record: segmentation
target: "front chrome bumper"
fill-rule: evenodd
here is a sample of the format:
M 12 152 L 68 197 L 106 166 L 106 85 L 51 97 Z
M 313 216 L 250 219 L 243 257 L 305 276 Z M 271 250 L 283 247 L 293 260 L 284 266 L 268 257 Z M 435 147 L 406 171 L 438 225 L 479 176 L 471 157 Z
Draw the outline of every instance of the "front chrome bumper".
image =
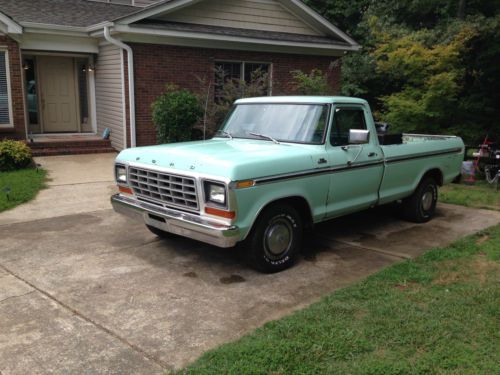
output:
M 159 207 L 155 205 L 118 194 L 111 197 L 111 203 L 115 211 L 122 214 L 164 231 L 190 238 L 224 248 L 234 247 L 240 238 L 240 232 L 238 227 L 225 225 L 218 222 L 203 218 L 197 215 L 170 209 Z

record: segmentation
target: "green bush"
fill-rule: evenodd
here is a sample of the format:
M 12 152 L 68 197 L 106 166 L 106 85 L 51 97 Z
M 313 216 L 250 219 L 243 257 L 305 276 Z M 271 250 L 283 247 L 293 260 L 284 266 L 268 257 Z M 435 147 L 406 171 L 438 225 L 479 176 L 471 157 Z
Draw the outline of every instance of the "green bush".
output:
M 295 70 L 290 72 L 292 76 L 294 83 L 294 87 L 297 94 L 304 95 L 332 95 L 332 89 L 328 82 L 328 75 L 323 73 L 320 69 L 314 69 L 309 73 L 305 73 L 300 70 Z
M 19 141 L 8 140 L 0 141 L 0 171 L 10 171 L 19 169 L 27 167 L 30 163 L 32 159 L 32 153 L 30 148 L 23 142 Z
M 167 84 L 165 93 L 158 97 L 152 105 L 152 111 L 153 122 L 157 131 L 157 141 L 160 143 L 173 143 L 191 140 L 193 128 L 196 123 L 202 115 L 202 108 L 196 96 L 188 90 L 180 89 L 176 85 Z

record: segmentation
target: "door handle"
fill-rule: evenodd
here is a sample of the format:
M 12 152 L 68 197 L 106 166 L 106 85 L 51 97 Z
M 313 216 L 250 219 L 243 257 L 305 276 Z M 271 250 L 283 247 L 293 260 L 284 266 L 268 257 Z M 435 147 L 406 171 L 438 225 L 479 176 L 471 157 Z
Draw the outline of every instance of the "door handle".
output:
M 368 157 L 376 157 L 377 155 L 378 154 L 374 152 L 370 152 L 368 155 Z

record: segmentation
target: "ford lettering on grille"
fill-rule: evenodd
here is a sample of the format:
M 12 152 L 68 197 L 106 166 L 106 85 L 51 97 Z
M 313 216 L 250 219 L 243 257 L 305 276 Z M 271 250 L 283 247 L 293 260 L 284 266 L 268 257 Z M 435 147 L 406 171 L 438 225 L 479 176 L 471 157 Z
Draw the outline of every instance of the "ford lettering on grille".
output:
M 196 183 L 194 178 L 166 173 L 130 167 L 129 174 L 130 184 L 133 189 L 135 194 L 139 197 L 154 203 L 166 206 L 172 206 L 193 211 L 198 211 L 199 207 L 198 203 Z

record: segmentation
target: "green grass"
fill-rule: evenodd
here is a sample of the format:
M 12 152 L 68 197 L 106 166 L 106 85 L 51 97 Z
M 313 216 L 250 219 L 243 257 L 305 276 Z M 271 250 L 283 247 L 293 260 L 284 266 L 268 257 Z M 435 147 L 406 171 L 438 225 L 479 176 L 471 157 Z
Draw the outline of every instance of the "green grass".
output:
M 39 169 L 23 169 L 18 171 L 8 172 L 0 172 L 0 212 L 10 209 L 18 205 L 29 201 L 33 199 L 41 189 L 45 188 L 46 171 Z
M 439 198 L 440 202 L 455 204 L 469 207 L 491 209 L 500 211 L 500 190 L 496 191 L 494 186 L 482 181 L 478 181 L 475 185 L 451 184 L 445 186 L 440 189 L 440 196 Z
M 224 345 L 203 355 L 199 360 L 180 373 L 193 374 L 488 374 L 498 373 L 500 346 L 500 225 L 466 238 L 448 247 L 433 249 L 419 258 L 394 265 L 356 285 L 343 289 L 292 315 L 266 325 L 236 342 Z

